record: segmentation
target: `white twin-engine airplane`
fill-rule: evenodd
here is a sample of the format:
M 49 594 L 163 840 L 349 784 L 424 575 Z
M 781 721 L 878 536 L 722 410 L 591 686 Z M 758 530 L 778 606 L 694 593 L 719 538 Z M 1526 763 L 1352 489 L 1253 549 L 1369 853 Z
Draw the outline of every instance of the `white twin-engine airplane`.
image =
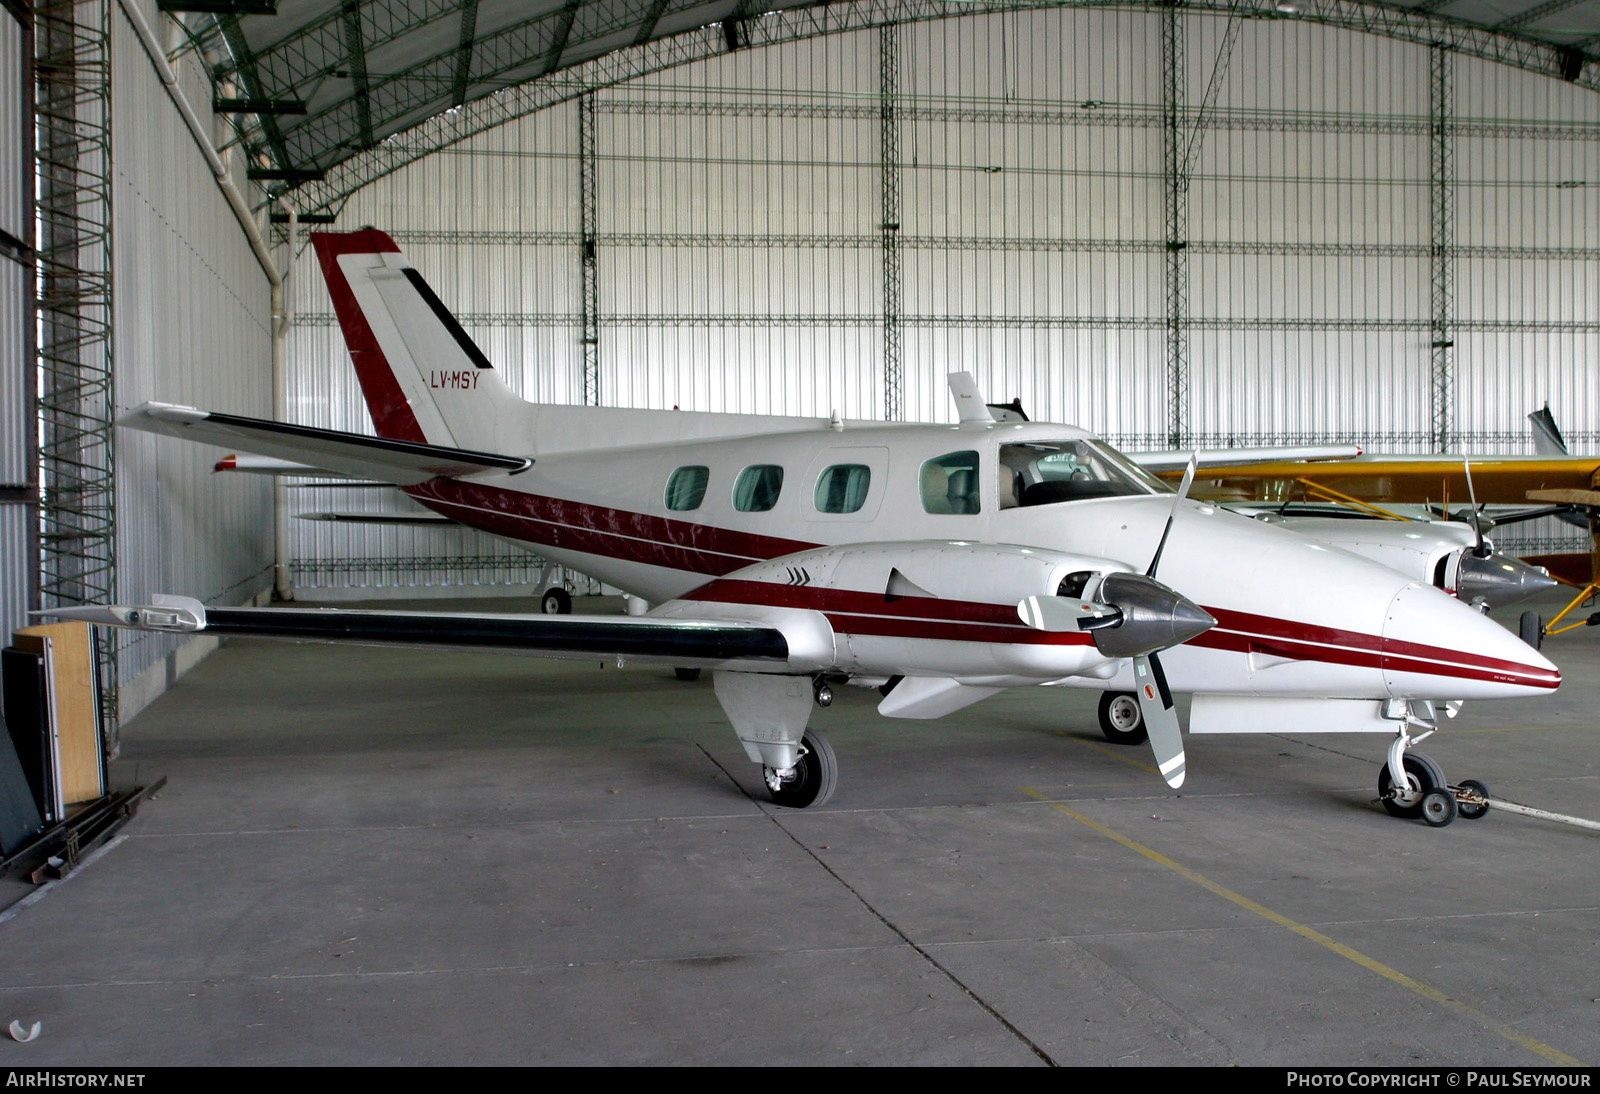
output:
M 1387 810 L 1442 825 L 1457 816 L 1457 798 L 1434 763 L 1407 749 L 1464 700 L 1544 695 L 1561 682 L 1555 665 L 1470 605 L 1413 575 L 1287 529 L 1184 498 L 1083 429 L 994 418 L 966 373 L 951 378 L 962 420 L 957 425 L 892 425 L 744 415 L 533 405 L 515 396 L 386 234 L 370 229 L 312 236 L 378 438 L 149 403 L 122 424 L 396 485 L 424 506 L 623 589 L 655 606 L 641 617 L 205 607 L 189 597 L 158 596 L 151 605 L 54 610 L 53 615 L 150 630 L 509 649 L 547 656 L 611 657 L 714 670 L 715 695 L 777 803 L 804 808 L 829 799 L 838 767 L 829 743 L 806 727 L 811 709 L 841 683 L 879 688 L 884 716 L 935 719 L 1013 686 L 1062 685 L 1104 690 L 1100 718 L 1109 736 L 1148 737 L 1162 775 L 1174 789 L 1184 782 L 1186 756 L 1171 692 L 1193 692 L 1190 733 L 1374 731 L 1393 737 L 1378 783 Z M 1482 815 L 1484 798 L 1462 793 L 1462 815 Z

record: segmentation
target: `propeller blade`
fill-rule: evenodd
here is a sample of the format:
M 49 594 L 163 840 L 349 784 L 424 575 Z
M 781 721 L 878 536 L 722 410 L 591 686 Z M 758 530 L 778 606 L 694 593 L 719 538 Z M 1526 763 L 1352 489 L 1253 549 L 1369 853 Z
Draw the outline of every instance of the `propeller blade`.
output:
M 1485 543 L 1481 517 L 1481 510 L 1476 501 L 1470 466 L 1470 458 L 1464 455 L 1463 460 L 1464 471 L 1469 495 L 1469 501 L 1473 510 L 1473 525 L 1477 541 L 1473 551 L 1474 556 L 1481 559 L 1489 557 L 1491 550 Z
M 1157 766 L 1164 780 L 1174 789 L 1180 788 L 1184 781 L 1186 772 L 1185 752 L 1175 706 L 1157 655 L 1153 653 L 1134 657 L 1136 692 L 1144 724 Z
M 1192 453 L 1178 490 L 1174 498 L 1173 504 L 1154 555 L 1145 573 L 1145 577 L 1154 577 L 1166 543 L 1174 522 L 1178 508 L 1192 485 L 1198 466 L 1198 452 Z

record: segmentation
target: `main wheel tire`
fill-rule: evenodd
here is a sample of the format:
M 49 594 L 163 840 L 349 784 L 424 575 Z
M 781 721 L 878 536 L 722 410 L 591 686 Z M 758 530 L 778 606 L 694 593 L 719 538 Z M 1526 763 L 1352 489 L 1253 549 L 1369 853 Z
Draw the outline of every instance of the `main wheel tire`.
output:
M 1136 745 L 1148 740 L 1148 735 L 1136 694 L 1128 692 L 1107 692 L 1102 694 L 1099 704 L 1099 723 L 1105 737 L 1110 742 L 1123 745 Z
M 1460 785 L 1462 789 L 1471 791 L 1485 799 L 1483 803 L 1473 803 L 1457 802 L 1458 815 L 1462 818 L 1472 820 L 1479 819 L 1487 814 L 1491 810 L 1486 800 L 1491 797 L 1489 790 L 1485 784 L 1477 780 L 1463 780 Z
M 803 736 L 800 755 L 788 778 L 780 778 L 776 770 L 764 766 L 763 771 L 772 800 L 777 804 L 793 808 L 804 808 L 825 804 L 831 797 L 836 787 L 838 768 L 836 757 L 828 741 L 821 735 L 808 730 Z
M 1381 766 L 1378 784 L 1379 796 L 1385 809 L 1390 815 L 1404 819 L 1417 819 L 1423 816 L 1423 799 L 1431 790 L 1448 788 L 1440 768 L 1426 756 L 1418 753 L 1409 753 L 1404 756 L 1403 763 L 1409 787 L 1401 798 L 1390 794 L 1393 784 L 1387 763 Z
M 1521 640 L 1535 649 L 1541 649 L 1544 633 L 1543 620 L 1541 614 L 1530 610 L 1521 614 L 1519 621 L 1519 636 Z
M 1458 814 L 1458 805 L 1453 792 L 1447 787 L 1433 789 L 1423 796 L 1420 807 L 1422 818 L 1430 827 L 1444 827 L 1453 822 Z
M 559 587 L 553 587 L 544 593 L 541 599 L 541 609 L 544 614 L 556 615 L 561 614 L 570 614 L 572 610 L 572 598 L 566 590 Z
M 701 675 L 701 669 L 697 667 L 693 668 L 679 667 L 673 669 L 676 679 L 682 681 L 691 682 L 699 680 Z

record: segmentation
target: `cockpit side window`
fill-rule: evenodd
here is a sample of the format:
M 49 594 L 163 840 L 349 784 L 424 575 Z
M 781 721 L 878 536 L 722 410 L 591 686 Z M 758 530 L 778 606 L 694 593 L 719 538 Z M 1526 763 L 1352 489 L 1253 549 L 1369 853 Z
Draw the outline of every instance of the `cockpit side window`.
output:
M 703 501 L 709 478 L 709 470 L 707 466 L 692 465 L 677 468 L 670 477 L 665 492 L 665 504 L 669 511 L 690 511 L 698 509 Z
M 1114 450 L 1093 440 L 1028 442 L 1002 445 L 999 456 L 999 491 L 1001 509 L 1103 497 L 1169 492 L 1169 488 Z
M 782 486 L 784 474 L 783 467 L 775 465 L 754 465 L 743 469 L 736 482 L 734 492 L 734 508 L 741 512 L 763 512 L 771 510 L 777 503 Z
M 979 457 L 977 451 L 959 451 L 932 459 L 923 464 L 920 479 L 921 498 L 924 510 L 931 514 L 978 514 L 981 510 L 978 482 Z

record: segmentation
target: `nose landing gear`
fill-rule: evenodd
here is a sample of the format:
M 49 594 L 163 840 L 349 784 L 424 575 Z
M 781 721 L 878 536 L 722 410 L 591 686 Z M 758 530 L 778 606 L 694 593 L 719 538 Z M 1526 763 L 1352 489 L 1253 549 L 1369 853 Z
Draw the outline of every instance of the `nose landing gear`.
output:
M 1389 750 L 1387 761 L 1380 770 L 1378 781 L 1378 799 L 1389 815 L 1404 819 L 1421 819 L 1431 827 L 1446 827 L 1459 816 L 1468 819 L 1479 819 L 1489 811 L 1489 792 L 1482 782 L 1468 779 L 1456 787 L 1448 783 L 1439 765 L 1425 755 L 1408 750 L 1435 731 L 1436 726 L 1408 712 Z M 1424 730 L 1415 737 L 1407 732 L 1412 725 Z

